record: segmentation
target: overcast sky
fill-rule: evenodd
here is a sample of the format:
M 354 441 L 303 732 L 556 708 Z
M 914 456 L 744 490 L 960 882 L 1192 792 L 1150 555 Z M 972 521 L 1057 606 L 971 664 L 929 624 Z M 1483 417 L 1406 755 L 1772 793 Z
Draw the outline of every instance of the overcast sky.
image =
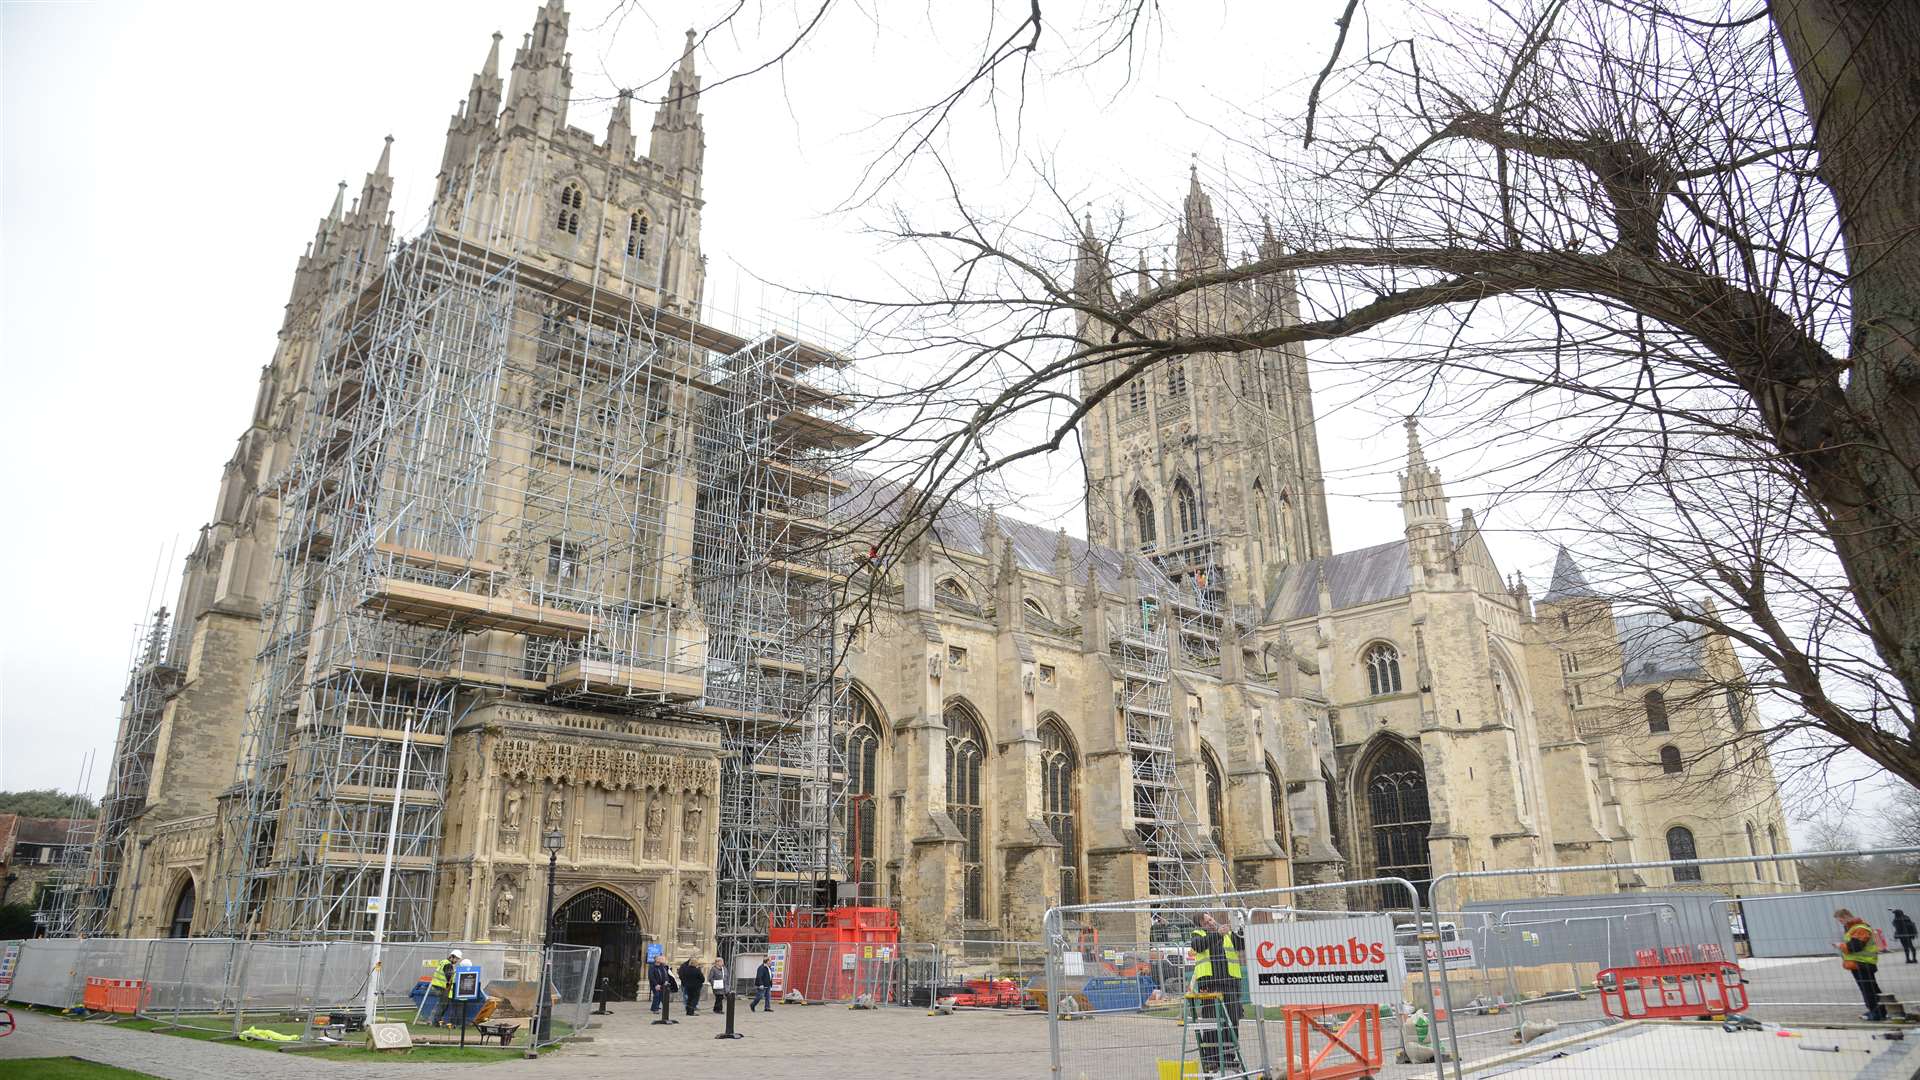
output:
M 1 4 L 0 348 L 7 527 L 0 532 L 5 614 L 0 627 L 0 789 L 74 785 L 86 752 L 100 751 L 90 789 L 103 788 L 133 631 L 153 605 L 172 602 L 179 564 L 211 510 L 222 468 L 249 414 L 260 369 L 271 357 L 294 264 L 343 179 L 354 192 L 391 133 L 399 230 L 412 232 L 425 214 L 446 126 L 497 29 L 505 34 L 503 67 L 538 9 L 534 0 L 472 0 L 459 4 Z M 731 312 L 808 312 L 778 286 L 856 293 L 880 287 L 894 257 L 869 232 L 886 208 L 838 211 L 875 155 L 890 112 L 930 99 L 971 56 L 982 27 L 942 21 L 976 6 L 887 2 L 880 10 L 912 16 L 879 26 L 849 5 L 785 65 L 707 94 L 704 248 L 711 262 L 707 301 Z M 985 198 L 1022 199 L 1041 157 L 1091 201 L 1169 216 L 1185 192 L 1190 158 L 1215 177 L 1226 152 L 1209 122 L 1241 104 L 1304 99 L 1304 83 L 1324 60 L 1339 2 L 1304 0 L 1287 4 L 1238 4 L 1187 2 L 1152 34 L 1144 64 L 1127 86 L 1067 73 L 1031 83 L 1021 112 L 967 115 L 939 147 Z M 689 27 L 708 28 L 728 4 L 674 2 L 616 14 L 608 0 L 570 2 L 575 98 L 568 121 L 600 135 L 617 86 L 655 94 Z M 1318 400 L 1336 549 L 1396 539 L 1402 528 L 1392 492 L 1405 441 L 1393 418 L 1323 382 Z M 760 63 L 792 36 L 793 15 L 751 13 L 706 41 L 697 62 L 707 80 Z M 1035 493 L 1022 513 L 1080 534 L 1077 461 L 1059 460 L 1021 478 Z M 1496 512 L 1488 522 L 1496 557 L 1543 589 L 1552 551 Z M 1259 207 L 1222 205 L 1223 216 L 1250 222 Z M 651 105 L 635 109 L 643 150 Z M 1429 446 L 1442 462 L 1471 448 Z

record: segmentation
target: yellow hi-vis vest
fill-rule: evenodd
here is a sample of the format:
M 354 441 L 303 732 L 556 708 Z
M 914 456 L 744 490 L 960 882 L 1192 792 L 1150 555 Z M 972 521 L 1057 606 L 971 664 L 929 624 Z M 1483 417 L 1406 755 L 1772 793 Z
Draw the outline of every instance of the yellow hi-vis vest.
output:
M 1231 934 L 1223 931 L 1218 935 L 1225 955 L 1227 976 L 1237 981 L 1243 978 L 1243 973 L 1238 952 L 1233 943 Z M 1194 973 L 1195 979 L 1207 979 L 1215 976 L 1213 954 L 1209 951 L 1198 954 Z
M 1848 970 L 1855 970 L 1859 964 L 1877 968 L 1877 962 L 1879 949 L 1877 935 L 1873 928 L 1863 920 L 1858 920 L 1847 927 L 1846 938 L 1851 939 L 1857 936 L 1863 940 L 1863 947 L 1857 952 L 1842 952 L 1843 966 Z
M 446 971 L 446 965 L 444 961 L 434 961 L 431 967 L 430 990 L 439 990 L 444 991 L 448 986 Z

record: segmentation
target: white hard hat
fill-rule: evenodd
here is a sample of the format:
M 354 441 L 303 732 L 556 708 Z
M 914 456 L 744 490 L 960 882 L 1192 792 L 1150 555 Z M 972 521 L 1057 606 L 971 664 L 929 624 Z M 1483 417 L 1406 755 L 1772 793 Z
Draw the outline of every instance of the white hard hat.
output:
M 450 951 L 449 956 L 455 959 L 464 959 L 463 955 L 458 949 Z

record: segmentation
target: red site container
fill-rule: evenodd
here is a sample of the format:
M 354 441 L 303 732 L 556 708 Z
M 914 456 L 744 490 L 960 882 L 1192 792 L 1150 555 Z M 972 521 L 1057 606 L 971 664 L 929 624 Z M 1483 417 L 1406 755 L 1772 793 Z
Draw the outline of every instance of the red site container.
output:
M 899 931 L 898 913 L 889 908 L 842 906 L 824 912 L 795 910 L 775 916 L 769 932 L 769 943 L 789 945 L 784 988 L 799 991 L 812 1000 L 848 1000 L 860 993 L 875 993 L 884 1001 L 891 983 L 886 977 L 887 968 L 875 968 L 898 957 Z

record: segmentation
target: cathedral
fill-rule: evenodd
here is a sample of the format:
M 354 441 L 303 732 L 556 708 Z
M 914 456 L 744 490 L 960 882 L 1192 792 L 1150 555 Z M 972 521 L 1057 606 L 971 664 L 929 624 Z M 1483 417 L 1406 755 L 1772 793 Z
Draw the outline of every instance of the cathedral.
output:
M 1086 536 L 994 511 L 946 508 L 899 557 L 858 568 L 801 565 L 803 531 L 865 549 L 836 527 L 890 493 L 807 455 L 864 439 L 825 379 L 844 359 L 776 334 L 744 339 L 701 324 L 704 125 L 691 35 L 641 153 L 625 95 L 601 137 L 568 125 L 567 13 L 548 0 L 502 78 L 499 34 L 449 127 L 427 231 L 396 242 L 386 150 L 349 206 L 343 189 L 299 262 L 279 340 L 170 614 L 158 618 L 129 682 L 99 840 L 69 895 L 72 933 L 359 936 L 370 929 L 384 868 L 393 932 L 465 940 L 539 941 L 547 867 L 557 874 L 556 938 L 604 947 L 608 970 L 632 985 L 644 941 L 696 956 L 751 946 L 781 909 L 831 896 L 897 909 L 904 940 L 1037 939 L 1046 910 L 1064 904 L 1396 876 L 1420 884 L 1447 872 L 1778 853 L 1788 838 L 1773 776 L 1728 749 L 1754 713 L 1728 642 L 1615 607 L 1564 550 L 1539 598 L 1497 566 L 1470 509 L 1457 517 L 1409 419 L 1398 537 L 1334 552 L 1304 351 L 1186 357 L 1107 388 L 1114 372 L 1087 371 L 1081 389 L 1110 391 L 1086 422 Z M 1685 888 L 1747 894 L 1796 888 L 1789 864 L 1743 864 L 1477 882 L 1456 897 Z M 1291 282 L 1203 290 L 1150 317 L 1225 328 L 1298 315 Z M 1209 194 L 1190 177 L 1170 275 L 1203 271 L 1227 249 Z M 1110 253 L 1083 235 L 1075 287 L 1106 298 L 1151 286 L 1109 273 Z M 717 587 L 715 567 L 743 548 L 767 556 Z M 1306 906 L 1365 907 L 1374 898 L 1330 890 Z M 856 576 L 873 602 L 850 610 L 834 601 Z

